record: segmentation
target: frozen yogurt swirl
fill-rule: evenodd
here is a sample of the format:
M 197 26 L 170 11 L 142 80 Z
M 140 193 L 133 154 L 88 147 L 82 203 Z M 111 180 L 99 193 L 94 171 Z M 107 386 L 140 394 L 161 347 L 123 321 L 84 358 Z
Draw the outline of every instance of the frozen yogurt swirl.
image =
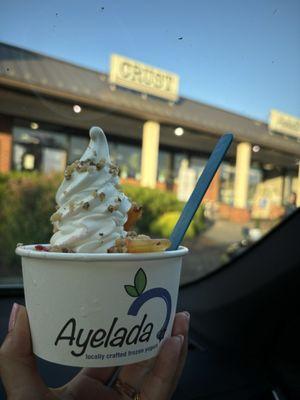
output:
M 51 217 L 54 228 L 54 233 L 50 241 L 51 249 L 65 249 L 76 252 L 85 253 L 106 253 L 108 249 L 115 245 L 116 239 L 125 237 L 124 225 L 127 220 L 127 213 L 131 207 L 131 203 L 124 193 L 120 192 L 118 186 L 119 180 L 117 167 L 111 163 L 107 141 L 103 131 L 97 127 L 91 127 L 90 132 L 90 142 L 82 157 L 66 168 L 64 179 L 56 194 L 57 210 Z

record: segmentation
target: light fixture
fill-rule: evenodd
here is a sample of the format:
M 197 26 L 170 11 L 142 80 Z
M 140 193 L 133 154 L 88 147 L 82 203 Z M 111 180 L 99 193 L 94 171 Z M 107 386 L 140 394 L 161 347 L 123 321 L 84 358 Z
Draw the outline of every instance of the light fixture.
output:
M 178 127 L 174 130 L 174 134 L 177 136 L 182 136 L 184 133 L 184 129 L 182 127 Z
M 268 164 L 264 164 L 263 167 L 265 170 L 270 171 L 274 169 L 274 165 L 270 163 L 266 163 Z
M 73 106 L 73 111 L 76 113 L 80 113 L 82 110 L 81 106 L 80 106 L 76 104 L 74 105 Z
M 259 152 L 261 148 L 260 147 L 259 145 L 254 145 L 252 148 L 253 152 L 257 153 L 258 152 Z
M 37 130 L 39 128 L 39 124 L 35 122 L 31 122 L 30 124 L 30 128 L 34 130 Z

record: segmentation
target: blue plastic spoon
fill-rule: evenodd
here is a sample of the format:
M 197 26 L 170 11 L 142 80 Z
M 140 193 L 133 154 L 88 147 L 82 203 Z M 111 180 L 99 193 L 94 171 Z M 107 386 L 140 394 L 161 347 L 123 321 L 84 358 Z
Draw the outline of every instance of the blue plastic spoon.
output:
M 215 147 L 197 183 L 178 220 L 170 237 L 171 245 L 167 250 L 176 250 L 180 244 L 191 222 L 193 217 L 197 210 L 210 184 L 233 140 L 233 135 L 229 133 L 222 136 Z

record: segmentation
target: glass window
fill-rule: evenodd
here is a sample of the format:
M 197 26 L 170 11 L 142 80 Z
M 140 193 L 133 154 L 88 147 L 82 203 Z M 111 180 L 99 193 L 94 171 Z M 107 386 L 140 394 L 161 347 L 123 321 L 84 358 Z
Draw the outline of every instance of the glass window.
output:
M 26 152 L 26 147 L 22 145 L 18 144 L 14 144 L 13 149 L 13 169 L 20 171 L 23 169 L 23 164 L 22 162 L 23 156 Z
M 45 173 L 60 172 L 64 170 L 66 166 L 67 158 L 67 152 L 64 150 L 49 148 L 43 148 L 42 153 L 42 164 L 41 171 Z
M 192 156 L 190 159 L 189 167 L 193 169 L 196 173 L 196 176 L 199 177 L 202 173 L 206 164 L 207 160 L 203 158 Z
M 141 152 L 140 148 L 136 146 L 124 144 L 116 143 L 112 148 L 112 152 L 113 156 L 112 159 L 116 162 L 120 169 L 120 177 L 125 179 L 126 178 L 140 179 Z
M 173 159 L 172 161 L 173 156 L 171 153 L 166 151 L 161 150 L 159 151 L 158 164 L 158 177 L 157 175 L 158 182 L 162 183 L 166 183 L 167 185 L 171 185 L 172 183 L 172 165 Z
M 72 136 L 74 135 L 70 136 L 70 141 L 68 157 L 68 163 L 71 163 L 76 160 L 80 158 L 86 148 L 87 148 L 89 141 L 88 137 Z
M 13 132 L 13 168 L 19 171 L 39 171 L 47 173 L 63 171 L 66 165 L 67 159 L 68 137 L 64 134 L 41 130 L 33 130 L 28 128 L 18 127 L 14 127 Z
M 185 153 L 175 153 L 174 156 L 174 167 L 173 171 L 175 179 L 177 179 L 181 164 L 183 160 L 187 160 L 188 162 L 188 155 Z
M 235 166 L 230 164 L 226 162 L 223 162 L 221 166 L 220 179 L 220 194 L 219 192 L 220 202 L 221 202 L 228 205 L 233 205 L 234 193 L 234 188 L 235 170 Z
M 59 148 L 66 149 L 68 148 L 68 139 L 67 135 L 39 129 L 33 130 L 29 128 L 21 127 L 14 127 L 13 134 L 14 142 L 20 143 L 35 144 L 43 146 Z
M 249 173 L 249 177 L 248 196 L 248 206 L 251 208 L 253 205 L 254 199 L 257 192 L 258 186 L 259 184 L 262 180 L 263 174 L 262 170 L 257 167 L 251 167 Z

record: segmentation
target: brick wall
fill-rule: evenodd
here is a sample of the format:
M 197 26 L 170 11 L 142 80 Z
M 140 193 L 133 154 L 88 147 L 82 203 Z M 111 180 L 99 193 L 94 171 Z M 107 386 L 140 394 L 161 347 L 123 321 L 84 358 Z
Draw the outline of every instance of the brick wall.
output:
M 12 119 L 6 116 L 2 115 L 0 115 L 0 172 L 8 172 L 11 168 L 12 143 L 12 137 L 11 133 L 12 125 Z
M 219 194 L 220 188 L 220 169 L 219 169 L 216 174 L 211 183 L 206 193 L 204 198 L 204 202 L 214 202 L 218 201 Z
M 9 134 L 0 132 L 0 172 L 7 172 L 10 170 L 11 166 L 11 162 L 12 142 L 12 136 Z

